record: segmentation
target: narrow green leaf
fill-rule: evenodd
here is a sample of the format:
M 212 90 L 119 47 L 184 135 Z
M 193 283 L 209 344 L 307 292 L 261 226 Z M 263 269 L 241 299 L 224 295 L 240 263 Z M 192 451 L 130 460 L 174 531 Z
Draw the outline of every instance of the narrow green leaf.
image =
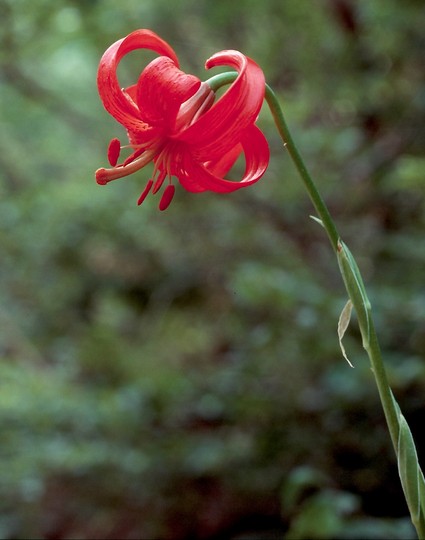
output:
M 419 467 L 419 495 L 421 515 L 421 521 L 422 529 L 425 529 L 425 481 L 423 473 L 421 469 Z
M 319 218 L 315 216 L 311 215 L 309 217 L 314 221 L 316 222 L 324 228 L 324 226 L 323 221 Z
M 419 520 L 421 511 L 420 498 L 420 479 L 418 459 L 414 442 L 410 429 L 403 415 L 400 412 L 399 421 L 400 427 L 398 445 L 398 465 L 399 473 L 409 510 L 413 519 Z
M 403 477 L 406 477 L 406 446 L 410 446 L 411 451 L 410 454 L 413 458 L 413 466 L 414 468 L 416 463 L 418 483 L 419 499 L 419 513 L 420 513 L 419 517 L 412 513 L 413 508 L 408 504 L 412 519 L 420 538 L 425 538 L 425 481 L 423 473 L 419 465 L 417 454 L 415 449 L 414 442 L 410 429 L 392 392 L 391 393 L 392 401 L 397 414 L 397 419 L 399 431 L 397 450 L 397 455 L 398 463 L 403 490 L 406 493 L 403 481 Z M 401 434 L 403 425 L 404 435 Z M 403 442 L 407 442 L 408 444 L 403 444 Z M 401 468 L 403 468 L 403 473 L 401 472 Z M 404 462 L 404 466 L 400 465 Z M 400 450 L 401 450 L 403 455 L 401 455 Z M 408 500 L 406 495 L 406 501 Z
M 369 318 L 370 304 L 362 278 L 356 262 L 347 246 L 340 239 L 338 242 L 337 256 L 340 269 L 347 291 L 356 311 L 362 336 L 364 348 L 367 348 L 370 341 L 370 320 Z
M 352 369 L 354 367 L 348 358 L 342 340 L 348 327 L 350 322 L 353 305 L 350 299 L 349 299 L 342 310 L 339 318 L 338 325 L 338 335 L 340 348 L 342 353 L 344 357 Z

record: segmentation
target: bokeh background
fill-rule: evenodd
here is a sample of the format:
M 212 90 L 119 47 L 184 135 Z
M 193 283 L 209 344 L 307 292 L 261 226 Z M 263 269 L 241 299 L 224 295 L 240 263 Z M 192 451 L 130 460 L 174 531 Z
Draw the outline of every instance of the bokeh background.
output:
M 230 195 L 190 194 L 180 188 L 168 212 L 159 213 L 152 197 L 138 208 L 136 202 L 151 169 L 101 188 L 94 181 L 94 169 L 105 165 L 108 140 L 125 133 L 102 109 L 95 83 L 98 60 L 108 45 L 137 28 L 151 28 L 169 42 L 179 55 L 183 69 L 205 79 L 204 60 L 220 49 L 237 48 L 258 61 L 279 96 L 293 133 L 345 239 L 364 273 L 392 386 L 415 435 L 420 456 L 424 461 L 425 361 L 424 33 L 425 13 L 423 0 L 183 0 L 176 2 L 161 0 L 0 0 L 0 538 L 80 538 L 125 539 L 414 538 L 373 378 L 354 323 L 347 333 L 344 344 L 355 369 L 350 369 L 340 353 L 335 326 L 346 298 L 334 257 L 321 227 L 308 216 L 314 211 L 264 107 L 259 123 L 269 139 L 272 157 L 267 174 L 256 186 Z M 134 52 L 119 69 L 124 84 L 134 79 L 146 58 Z

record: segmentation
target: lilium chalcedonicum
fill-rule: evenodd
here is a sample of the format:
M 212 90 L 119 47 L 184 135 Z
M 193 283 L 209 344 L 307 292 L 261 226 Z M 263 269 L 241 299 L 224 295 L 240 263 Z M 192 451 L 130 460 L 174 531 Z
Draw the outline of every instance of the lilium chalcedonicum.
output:
M 257 182 L 265 172 L 269 161 L 269 149 L 265 137 L 255 124 L 263 102 L 265 90 L 265 80 L 261 68 L 253 61 L 238 51 L 227 50 L 214 54 L 206 63 L 206 69 L 224 65 L 229 66 L 237 71 L 237 77 L 223 95 L 215 102 L 215 94 L 208 84 L 180 70 L 177 56 L 171 47 L 151 30 L 140 29 L 135 31 L 110 46 L 103 55 L 99 65 L 97 81 L 99 94 L 105 108 L 127 131 L 129 145 L 122 146 L 117 138 L 111 141 L 108 150 L 108 158 L 111 168 L 101 168 L 96 171 L 96 182 L 102 185 L 136 172 L 152 161 L 154 165 L 154 172 L 138 200 L 140 205 L 148 194 L 158 192 L 167 178 L 167 183 L 159 204 L 160 210 L 165 210 L 172 200 L 175 189 L 171 177 L 176 177 L 182 186 L 189 192 L 211 191 L 221 193 L 231 192 Z M 118 64 L 125 55 L 136 49 L 149 49 L 161 55 L 145 67 L 136 84 L 123 89 L 119 85 L 117 74 Z M 246 164 L 243 178 L 239 182 L 225 179 L 226 175 L 243 152 Z M 124 147 L 132 149 L 132 153 L 121 163 L 117 165 L 120 152 Z

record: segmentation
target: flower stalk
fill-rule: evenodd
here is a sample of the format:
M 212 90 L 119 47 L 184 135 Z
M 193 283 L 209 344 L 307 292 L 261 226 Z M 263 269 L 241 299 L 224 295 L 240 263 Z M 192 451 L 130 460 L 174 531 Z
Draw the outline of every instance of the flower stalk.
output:
M 266 84 L 265 97 L 279 134 L 301 178 L 323 226 L 338 260 L 338 264 L 350 301 L 356 312 L 363 345 L 369 358 L 391 439 L 397 459 L 399 474 L 412 522 L 420 540 L 425 539 L 425 483 L 423 473 L 419 465 L 415 444 L 409 427 L 395 399 L 388 381 L 387 375 L 372 315 L 372 310 L 358 265 L 348 247 L 341 239 L 331 215 L 313 180 L 293 139 L 278 100 L 272 89 Z M 212 77 L 207 83 L 215 90 L 221 86 L 232 82 L 236 75 L 229 72 Z
M 413 524 L 420 539 L 425 539 L 425 486 L 424 477 L 419 465 L 414 441 L 409 427 L 394 397 L 389 384 L 373 319 L 371 307 L 359 268 L 352 254 L 340 237 L 334 222 L 294 142 L 275 94 L 267 84 L 265 97 L 270 109 L 278 131 L 303 181 L 312 202 L 328 235 L 331 245 L 336 253 L 341 274 L 349 297 L 356 312 L 364 349 L 368 354 L 392 442 L 397 458 L 399 473 L 406 500 Z

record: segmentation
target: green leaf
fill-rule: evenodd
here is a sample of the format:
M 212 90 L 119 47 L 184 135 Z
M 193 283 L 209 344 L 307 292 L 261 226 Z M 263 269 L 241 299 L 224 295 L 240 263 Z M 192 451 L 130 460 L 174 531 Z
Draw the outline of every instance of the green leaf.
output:
M 413 519 L 419 520 L 421 511 L 420 498 L 420 480 L 418 459 L 414 442 L 410 429 L 403 415 L 400 412 L 399 419 L 399 423 L 400 427 L 398 445 L 398 465 L 399 473 L 408 506 Z
M 419 468 L 418 472 L 419 480 L 418 478 L 419 486 L 419 498 L 420 508 L 421 514 L 420 519 L 422 530 L 425 529 L 425 481 L 423 473 L 421 469 L 422 468 Z
M 319 218 L 315 216 L 311 215 L 309 217 L 314 221 L 320 225 L 324 228 L 324 226 L 323 221 Z
M 369 316 L 370 308 L 370 304 L 360 272 L 356 262 L 348 247 L 339 239 L 337 252 L 338 262 L 343 279 L 349 296 L 356 311 L 363 340 L 363 347 L 367 350 L 370 340 L 370 320 Z
M 342 353 L 344 357 L 352 369 L 354 367 L 348 358 L 342 340 L 348 327 L 350 322 L 353 305 L 350 299 L 349 299 L 342 310 L 339 318 L 338 325 L 338 335 L 340 348 Z

